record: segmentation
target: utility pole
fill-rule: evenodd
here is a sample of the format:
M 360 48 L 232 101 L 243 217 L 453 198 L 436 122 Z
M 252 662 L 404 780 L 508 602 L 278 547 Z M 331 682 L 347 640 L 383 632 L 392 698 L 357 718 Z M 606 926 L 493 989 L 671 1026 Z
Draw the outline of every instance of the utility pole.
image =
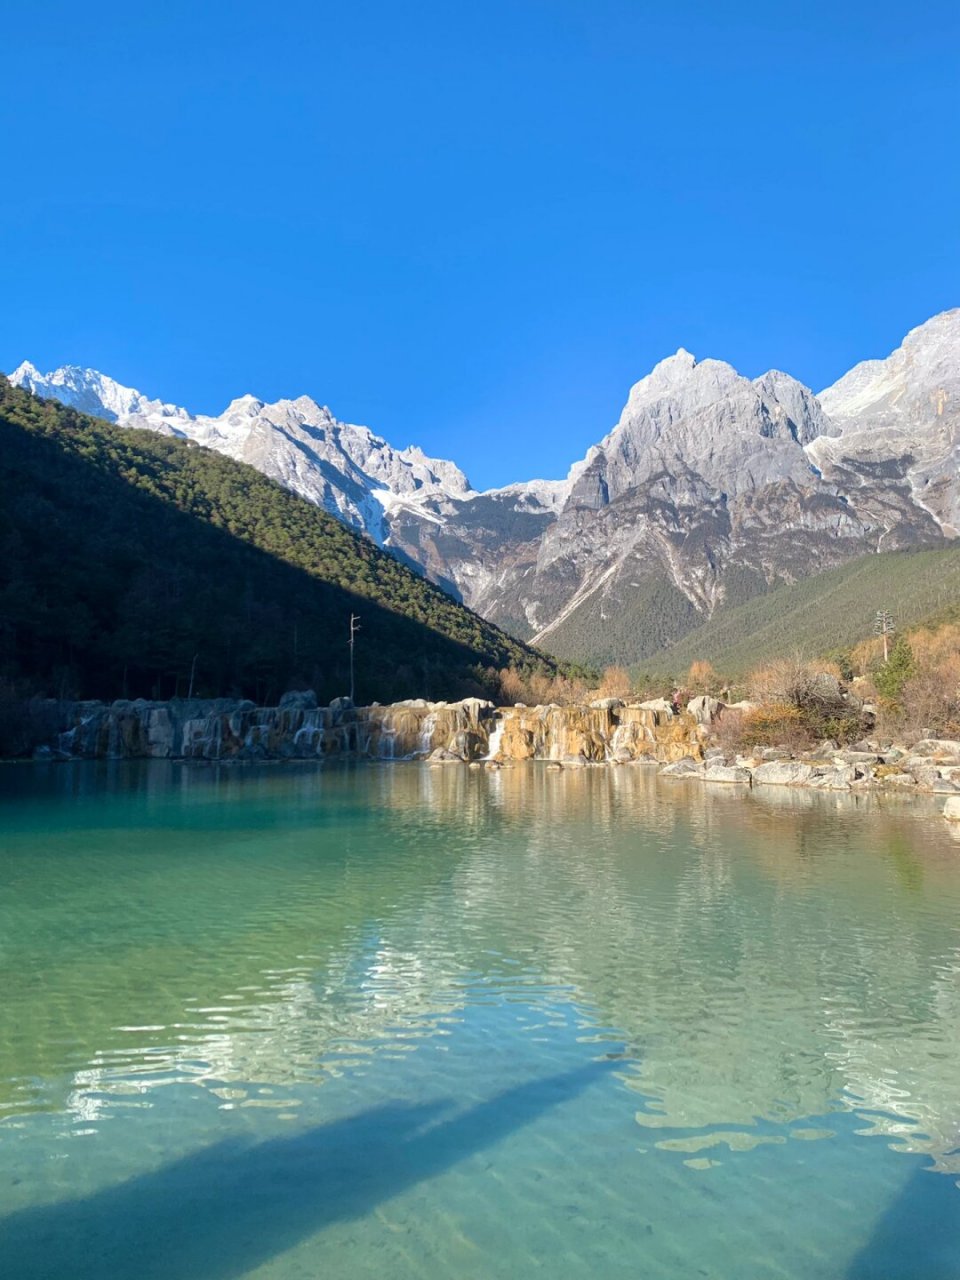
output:
M 883 641 L 883 659 L 885 664 L 888 660 L 888 647 L 889 637 L 895 633 L 895 625 L 892 613 L 882 610 L 878 610 L 875 617 L 874 634 L 881 637 Z
M 351 704 L 354 700 L 355 685 L 354 672 L 354 654 L 355 638 L 356 632 L 360 629 L 359 620 L 359 616 L 351 613 L 350 618 L 349 648 L 350 652 L 350 695 Z

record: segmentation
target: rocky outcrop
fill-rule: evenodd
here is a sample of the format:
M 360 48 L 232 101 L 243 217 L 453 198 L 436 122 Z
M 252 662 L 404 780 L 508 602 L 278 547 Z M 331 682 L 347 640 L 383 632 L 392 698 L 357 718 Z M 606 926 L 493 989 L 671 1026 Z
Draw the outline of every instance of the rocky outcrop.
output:
M 61 706 L 61 729 L 56 739 L 39 753 L 46 758 L 136 758 L 218 760 L 360 758 L 382 760 L 427 759 L 436 763 L 484 760 L 499 765 L 526 760 L 547 760 L 561 765 L 672 761 L 687 757 L 703 758 L 703 730 L 692 716 L 605 699 L 588 706 L 497 707 L 477 698 L 451 703 L 413 700 L 382 706 L 355 707 L 345 698 L 323 708 L 310 691 L 285 694 L 278 707 L 264 708 L 244 700 L 202 700 L 87 702 Z

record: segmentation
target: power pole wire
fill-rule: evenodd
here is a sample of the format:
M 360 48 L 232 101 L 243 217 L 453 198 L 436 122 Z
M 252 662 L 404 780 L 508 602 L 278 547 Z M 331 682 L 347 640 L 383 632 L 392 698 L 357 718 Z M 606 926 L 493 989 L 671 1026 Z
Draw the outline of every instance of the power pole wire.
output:
M 351 703 L 353 703 L 355 690 L 354 664 L 354 649 L 356 632 L 360 629 L 359 616 L 351 613 L 350 618 L 349 648 L 350 652 L 350 697 Z

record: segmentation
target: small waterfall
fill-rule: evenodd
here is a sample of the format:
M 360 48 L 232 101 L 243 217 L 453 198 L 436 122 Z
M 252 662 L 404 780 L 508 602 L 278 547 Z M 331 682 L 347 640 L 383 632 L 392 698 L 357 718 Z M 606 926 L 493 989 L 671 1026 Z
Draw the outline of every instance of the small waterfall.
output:
M 432 739 L 437 725 L 438 717 L 435 712 L 431 712 L 424 719 L 420 732 L 418 750 L 420 754 L 429 755 L 433 748 L 432 743 Z
M 501 717 L 497 717 L 494 728 L 489 738 L 488 753 L 482 758 L 485 760 L 491 760 L 495 759 L 500 748 L 505 729 L 505 720 Z

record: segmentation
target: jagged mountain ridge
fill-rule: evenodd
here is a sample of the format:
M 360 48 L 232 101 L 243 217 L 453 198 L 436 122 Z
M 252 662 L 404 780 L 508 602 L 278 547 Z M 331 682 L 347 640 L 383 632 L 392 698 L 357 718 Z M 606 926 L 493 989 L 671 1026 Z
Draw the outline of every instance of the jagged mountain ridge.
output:
M 305 396 L 269 404 L 249 394 L 234 399 L 220 415 L 193 415 L 184 408 L 150 398 L 96 371 L 67 365 L 45 375 L 25 361 L 9 377 L 13 384 L 124 426 L 146 428 L 168 436 L 188 439 L 249 464 L 382 543 L 385 537 L 384 514 L 406 504 L 417 506 L 427 498 L 469 494 L 470 484 L 455 463 L 429 458 L 415 445 L 399 451 L 365 427 L 338 421 L 328 408 Z
M 67 368 L 45 376 L 25 364 L 11 378 L 48 397 L 99 395 L 103 413 L 120 422 L 183 435 L 241 458 L 373 536 L 496 623 L 563 656 L 605 661 L 638 659 L 668 645 L 722 608 L 868 552 L 939 543 L 960 528 L 960 310 L 942 313 L 914 330 L 888 359 L 858 365 L 819 397 L 788 374 L 773 370 L 751 381 L 722 361 L 697 359 L 681 348 L 633 386 L 617 425 L 557 482 L 535 481 L 477 494 L 455 464 L 427 458 L 417 449 L 398 451 L 364 427 L 345 425 L 307 397 L 272 405 L 244 396 L 218 418 L 202 418 L 145 397 L 88 371 Z

